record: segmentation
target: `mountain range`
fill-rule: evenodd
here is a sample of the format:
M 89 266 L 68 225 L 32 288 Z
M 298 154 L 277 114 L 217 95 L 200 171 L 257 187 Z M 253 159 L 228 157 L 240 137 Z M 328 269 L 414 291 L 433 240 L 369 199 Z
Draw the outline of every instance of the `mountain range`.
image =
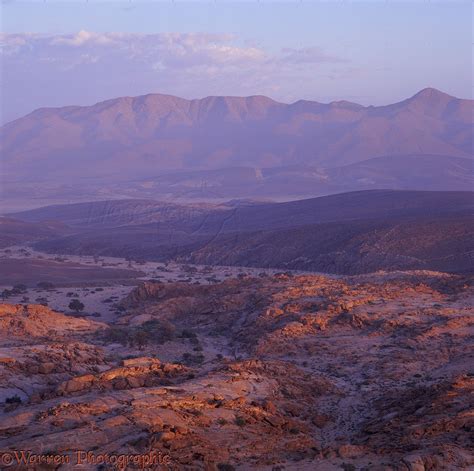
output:
M 287 105 L 263 96 L 239 97 L 211 97 L 193 100 L 158 94 L 112 99 L 90 106 L 68 106 L 60 108 L 42 108 L 3 126 L 0 132 L 4 180 L 13 180 L 99 177 L 104 180 L 122 181 L 133 178 L 145 178 L 175 171 L 197 171 L 238 167 L 273 168 L 302 166 L 328 169 L 361 163 L 370 159 L 389 156 L 396 173 L 408 163 L 404 159 L 397 165 L 400 156 L 420 155 L 445 156 L 471 159 L 473 155 L 473 100 L 455 98 L 437 90 L 428 88 L 401 102 L 385 106 L 364 106 L 344 101 L 326 104 L 302 100 Z

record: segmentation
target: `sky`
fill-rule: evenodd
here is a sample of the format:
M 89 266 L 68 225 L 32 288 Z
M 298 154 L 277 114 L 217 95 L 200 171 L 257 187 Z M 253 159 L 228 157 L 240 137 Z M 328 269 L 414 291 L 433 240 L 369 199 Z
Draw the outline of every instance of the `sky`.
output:
M 426 87 L 433 87 L 462 98 L 472 98 L 473 58 L 473 8 L 471 2 L 453 1 L 436 2 L 416 1 L 301 1 L 296 2 L 254 1 L 231 2 L 220 0 L 213 2 L 150 1 L 102 2 L 43 1 L 25 2 L 5 0 L 1 4 L 0 68 L 1 122 L 5 123 L 45 106 L 86 105 L 114 97 L 161 93 L 197 98 L 213 95 L 266 95 L 288 104 L 301 98 L 323 102 L 347 100 L 367 105 L 389 104 L 406 98 Z

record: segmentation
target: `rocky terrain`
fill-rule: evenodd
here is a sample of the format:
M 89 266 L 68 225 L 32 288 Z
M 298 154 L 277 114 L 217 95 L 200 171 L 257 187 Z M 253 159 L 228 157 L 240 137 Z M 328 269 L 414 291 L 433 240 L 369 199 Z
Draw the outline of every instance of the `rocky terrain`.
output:
M 0 452 L 20 450 L 72 456 L 78 450 L 114 454 L 141 455 L 155 451 L 171 461 L 155 469 L 190 470 L 364 470 L 407 471 L 470 470 L 474 465 L 473 444 L 474 380 L 472 349 L 474 326 L 472 306 L 474 293 L 472 277 L 424 271 L 367 274 L 348 277 L 282 274 L 238 277 L 211 284 L 143 282 L 117 303 L 114 315 L 101 322 L 60 314 L 45 306 L 3 304 L 0 311 L 0 372 L 3 407 L 0 422 Z M 76 469 L 70 464 L 32 465 L 27 469 Z M 81 469 L 121 469 L 89 460 Z M 22 464 L 4 462 L 2 469 L 25 469 Z M 138 461 L 122 469 L 141 469 Z

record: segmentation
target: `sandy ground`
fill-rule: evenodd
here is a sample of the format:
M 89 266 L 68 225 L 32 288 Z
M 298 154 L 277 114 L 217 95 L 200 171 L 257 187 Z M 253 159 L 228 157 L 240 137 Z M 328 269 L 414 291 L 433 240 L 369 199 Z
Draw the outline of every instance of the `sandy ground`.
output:
M 10 296 L 2 301 L 9 303 L 23 303 L 44 304 L 55 310 L 62 312 L 71 312 L 68 306 L 72 299 L 77 298 L 84 304 L 84 311 L 79 314 L 83 316 L 91 315 L 102 321 L 110 322 L 115 319 L 115 311 L 114 304 L 125 296 L 139 283 L 146 280 L 159 280 L 165 283 L 170 282 L 187 282 L 199 284 L 207 284 L 244 275 L 274 274 L 282 270 L 270 269 L 231 267 L 216 267 L 193 265 L 183 265 L 174 263 L 144 262 L 129 261 L 124 258 L 49 254 L 36 251 L 26 246 L 14 246 L 0 250 L 0 261 L 5 261 L 4 270 L 15 265 L 15 260 L 47 261 L 64 264 L 65 274 L 70 268 L 72 263 L 82 267 L 104 269 L 118 269 L 135 270 L 144 274 L 144 276 L 122 280 L 112 278 L 103 280 L 77 281 L 54 283 L 54 288 L 46 289 L 36 287 L 36 283 L 31 284 L 31 273 L 24 273 L 24 280 L 16 269 L 15 278 L 17 284 L 25 283 L 31 285 L 24 293 Z M 0 292 L 6 289 L 11 289 L 14 284 L 0 284 Z M 8 273 L 2 273 L 2 279 L 8 279 Z M 36 281 L 49 281 L 43 278 Z

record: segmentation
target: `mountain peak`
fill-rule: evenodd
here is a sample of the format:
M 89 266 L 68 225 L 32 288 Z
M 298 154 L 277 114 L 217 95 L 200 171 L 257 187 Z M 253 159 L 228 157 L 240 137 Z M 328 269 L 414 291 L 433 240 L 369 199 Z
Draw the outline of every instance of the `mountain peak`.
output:
M 329 105 L 334 108 L 346 109 L 359 110 L 363 108 L 364 108 L 364 106 L 356 103 L 345 100 L 339 100 L 337 101 L 332 101 Z
M 410 98 L 409 101 L 436 101 L 449 99 L 448 100 L 455 98 L 435 88 L 428 87 L 421 90 Z

